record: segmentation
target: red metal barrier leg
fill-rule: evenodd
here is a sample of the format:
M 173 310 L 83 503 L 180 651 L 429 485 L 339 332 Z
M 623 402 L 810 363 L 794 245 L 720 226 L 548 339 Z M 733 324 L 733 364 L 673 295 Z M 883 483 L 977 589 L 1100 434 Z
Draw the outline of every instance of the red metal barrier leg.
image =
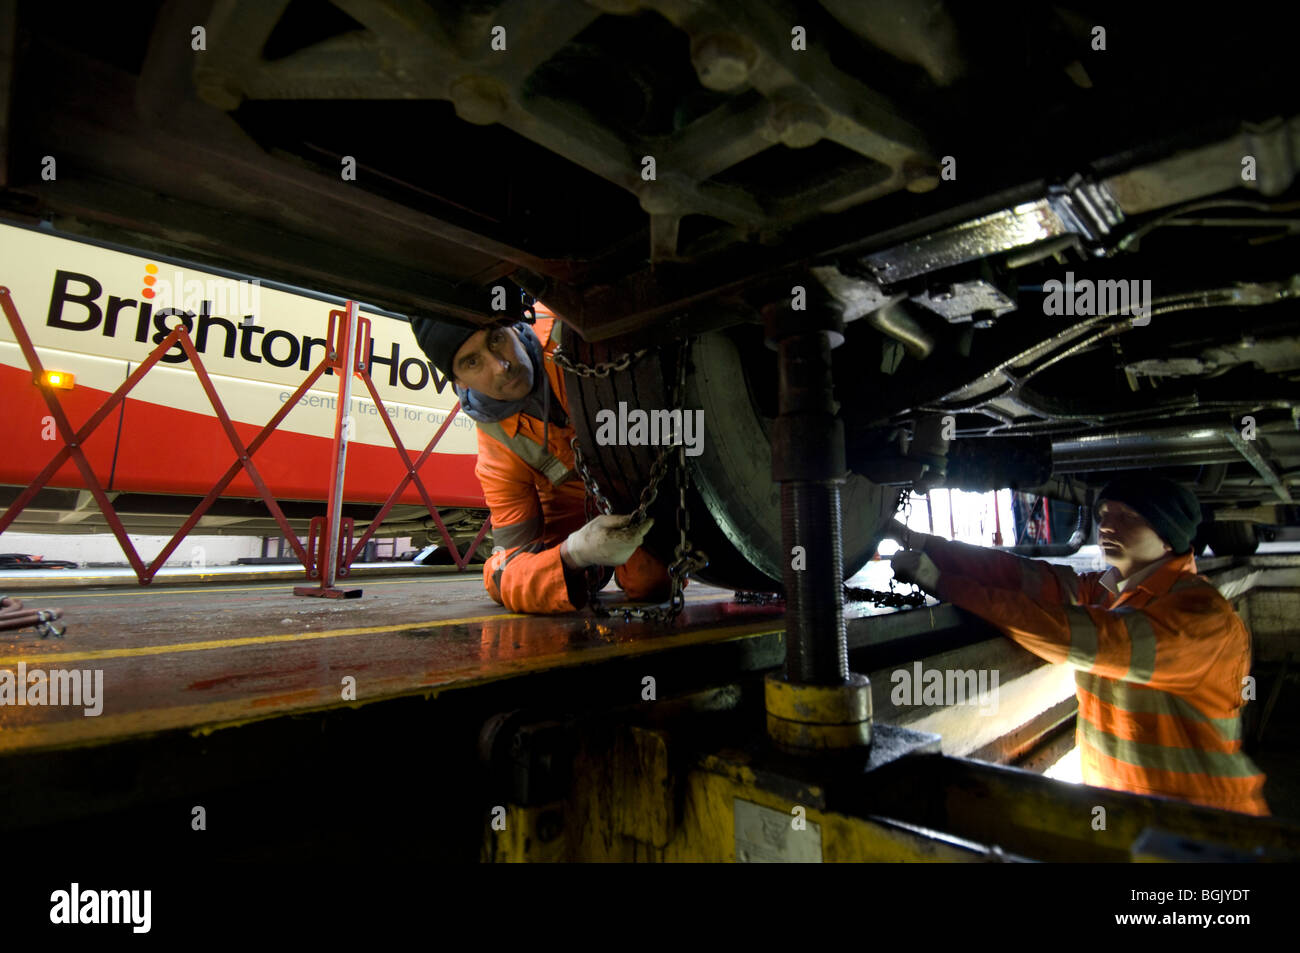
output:
M 84 482 L 96 500 L 142 586 L 148 584 L 179 543 L 187 535 L 242 467 L 246 471 L 304 567 L 311 561 L 250 458 L 329 365 L 329 359 L 321 362 L 246 449 L 243 445 L 183 324 L 177 326 L 127 379 L 75 433 L 57 398 L 42 385 L 42 394 L 65 445 L 0 518 L 0 532 L 4 531 L 51 477 L 69 458 L 79 468 Z M 80 447 L 93 432 L 173 345 L 180 343 L 234 448 L 237 458 L 150 566 L 146 567 L 131 542 L 122 523 Z M 43 367 L 7 288 L 0 286 L 0 305 L 38 385 L 43 378 Z M 331 338 L 334 324 L 331 312 Z
M 466 551 L 463 557 L 458 553 L 455 547 L 451 546 L 454 558 L 459 569 L 464 570 L 470 563 L 491 526 L 490 516 L 485 518 L 480 530 Z
M 359 540 L 348 546 L 340 561 L 340 573 L 346 575 L 346 569 L 358 556 L 377 530 L 408 485 L 414 482 L 458 569 L 462 571 L 468 566 L 490 526 L 490 519 L 486 519 L 477 536 L 463 556 L 458 550 L 441 519 L 440 515 L 419 475 L 419 470 L 430 456 L 461 408 L 459 402 L 453 407 L 432 439 L 413 464 L 374 384 L 368 368 L 364 362 L 358 362 L 356 371 L 365 385 L 376 407 L 379 418 L 386 426 L 397 454 L 406 472 Z M 370 324 L 367 318 L 359 317 L 359 342 L 368 341 Z
M 319 580 L 319 587 L 295 587 L 295 594 L 341 598 L 359 598 L 361 590 L 340 590 L 334 586 L 378 528 L 409 483 L 414 482 L 459 570 L 465 570 L 491 525 L 487 519 L 463 556 L 457 549 L 418 473 L 461 408 L 457 403 L 421 455 L 412 463 L 370 378 L 361 343 L 369 340 L 369 320 L 359 315 L 357 302 L 349 302 L 346 311 L 331 311 L 328 337 L 333 349 L 245 448 L 183 324 L 176 327 L 78 430 L 74 431 L 56 396 L 42 385 L 42 394 L 64 444 L 37 477 L 0 516 L 1 534 L 63 465 L 71 460 L 98 504 L 142 586 L 149 584 L 181 541 L 189 534 L 242 468 L 246 472 L 306 571 L 307 578 Z M 151 564 L 145 566 L 81 447 L 142 378 L 174 345 L 181 345 L 237 457 Z M 332 451 L 333 465 L 326 516 L 312 519 L 308 550 L 303 547 L 251 458 L 328 366 L 339 374 L 339 395 Z M 343 491 L 348 443 L 351 437 L 351 393 L 354 374 L 361 374 L 407 472 L 359 541 L 353 541 L 353 520 L 342 516 Z M 7 289 L 0 286 L 0 305 L 38 385 L 44 369 Z
M 406 473 L 376 516 L 371 522 L 366 532 L 349 552 L 349 563 L 356 557 L 378 528 L 409 483 L 414 482 L 459 570 L 464 570 L 487 529 L 481 530 L 478 538 L 463 559 L 442 521 L 438 510 L 419 475 L 419 470 L 431 454 L 461 408 L 459 402 L 453 407 L 434 436 L 418 459 L 412 463 L 367 369 L 362 371 L 362 377 L 385 425 Z
M 340 531 L 342 527 L 342 506 L 348 442 L 351 436 L 351 415 L 352 388 L 359 352 L 359 338 L 362 328 L 358 318 L 358 303 L 350 300 L 339 324 L 339 335 L 336 349 L 339 386 L 335 431 L 332 445 L 330 478 L 325 531 L 322 536 L 319 563 L 320 587 L 294 587 L 294 594 L 331 598 L 360 598 L 362 589 L 337 589 L 335 583 L 341 562 L 346 573 L 345 553 L 340 547 Z

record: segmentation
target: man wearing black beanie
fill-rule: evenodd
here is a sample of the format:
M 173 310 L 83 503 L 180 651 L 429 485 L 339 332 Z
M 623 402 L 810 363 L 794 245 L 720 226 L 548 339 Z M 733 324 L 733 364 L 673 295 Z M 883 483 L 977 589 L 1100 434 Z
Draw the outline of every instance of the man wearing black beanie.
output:
M 1084 783 L 1146 795 L 1164 796 L 1255 815 L 1269 814 L 1262 793 L 1265 777 L 1241 749 L 1241 712 L 1251 661 L 1251 641 L 1246 627 L 1217 589 L 1197 572 L 1191 544 L 1202 514 L 1193 493 L 1171 481 L 1144 474 L 1113 479 L 1098 496 L 1099 539 L 1107 571 L 1076 574 L 1070 568 L 912 532 L 896 520 L 886 533 L 905 547 L 893 559 L 895 575 L 987 620 L 1036 656 L 1074 667 L 1079 708 L 1077 736 Z
M 475 471 L 490 510 L 495 550 L 484 567 L 484 586 L 495 601 L 516 612 L 561 613 L 583 607 L 590 587 L 608 581 L 608 567 L 613 567 L 627 598 L 659 601 L 668 596 L 670 582 L 665 565 L 640 547 L 654 519 L 632 526 L 628 515 L 602 515 L 586 522 L 584 485 L 575 472 L 571 440 L 574 435 L 563 378 L 551 355 L 559 343 L 559 321 L 539 303 L 535 326 L 521 320 L 484 327 L 449 319 L 417 319 L 412 326 L 418 343 L 440 372 L 452 381 L 464 412 L 477 423 L 478 449 Z

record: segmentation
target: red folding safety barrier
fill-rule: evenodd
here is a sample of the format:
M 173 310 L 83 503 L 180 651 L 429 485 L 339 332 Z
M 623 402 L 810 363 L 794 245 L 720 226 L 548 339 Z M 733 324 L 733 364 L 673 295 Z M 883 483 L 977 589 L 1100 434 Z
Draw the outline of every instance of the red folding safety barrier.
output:
M 328 353 L 250 443 L 243 445 L 184 324 L 179 324 L 75 433 L 53 390 L 44 383 L 44 369 L 7 287 L 0 286 L 0 304 L 55 423 L 62 445 L 48 464 L 0 516 L 1 534 L 70 457 L 104 515 L 142 585 L 148 585 L 165 562 L 243 468 L 304 567 L 308 579 L 319 580 L 318 587 L 295 587 L 296 594 L 338 597 L 360 595 L 360 590 L 342 591 L 334 587 L 337 578 L 348 575 L 349 568 L 407 486 L 414 481 L 459 570 L 465 569 L 491 525 L 487 519 L 464 555 L 456 548 L 418 473 L 461 408 L 458 402 L 417 460 L 411 463 L 370 377 L 363 355 L 370 328 L 370 320 L 357 315 L 358 304 L 350 300 L 345 311 L 329 311 Z M 146 566 L 132 544 L 121 521 L 81 448 L 87 439 L 170 348 L 179 343 L 186 354 L 234 450 L 236 458 L 153 562 Z M 339 396 L 331 455 L 332 465 L 326 517 L 314 517 L 310 524 L 308 547 L 304 547 L 254 465 L 252 457 L 327 369 L 333 369 L 339 379 Z M 352 519 L 341 517 L 347 446 L 350 435 L 346 410 L 350 405 L 352 375 L 360 376 L 372 397 L 402 459 L 405 474 L 359 542 L 352 544 Z

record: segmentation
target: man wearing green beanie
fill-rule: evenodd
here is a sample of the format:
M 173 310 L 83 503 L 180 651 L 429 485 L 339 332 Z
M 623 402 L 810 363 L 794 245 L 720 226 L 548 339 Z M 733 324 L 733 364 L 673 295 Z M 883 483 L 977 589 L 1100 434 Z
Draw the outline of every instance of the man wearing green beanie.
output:
M 896 576 L 981 617 L 1037 656 L 1075 668 L 1079 709 L 1077 735 L 1085 783 L 1147 795 L 1164 796 L 1255 815 L 1269 814 L 1262 793 L 1265 777 L 1241 750 L 1241 711 L 1251 663 L 1251 638 L 1240 618 L 1214 586 L 1197 572 L 1191 544 L 1202 515 L 1192 492 L 1172 481 L 1146 475 L 1131 475 L 1107 483 L 1098 497 L 1099 542 L 1108 570 L 1077 574 L 1067 567 L 920 534 L 894 521 L 886 533 L 905 547 L 892 558 Z

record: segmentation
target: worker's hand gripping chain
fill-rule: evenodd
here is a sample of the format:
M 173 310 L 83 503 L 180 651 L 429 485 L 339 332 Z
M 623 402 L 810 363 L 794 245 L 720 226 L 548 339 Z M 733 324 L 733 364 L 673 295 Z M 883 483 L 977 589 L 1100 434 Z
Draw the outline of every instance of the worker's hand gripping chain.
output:
M 878 594 L 883 598 L 875 600 L 876 605 L 886 607 L 918 607 L 926 604 L 926 594 L 915 582 L 911 582 L 911 591 L 907 593 L 898 592 L 896 588 L 898 577 L 896 571 L 889 580 L 889 592 Z M 912 492 L 910 486 L 901 491 L 895 509 L 895 518 L 901 514 L 901 522 L 905 527 L 910 521 Z
M 653 526 L 653 519 L 636 525 L 627 516 L 601 515 L 590 520 L 581 528 L 569 535 L 565 544 L 570 562 L 578 568 L 617 566 L 626 563 L 641 544 L 646 534 Z
M 684 606 L 683 582 L 708 563 L 707 555 L 691 546 L 689 539 L 689 511 L 685 498 L 690 475 L 685 462 L 685 444 L 683 440 L 677 444 L 675 457 L 679 498 L 676 514 L 679 542 L 668 570 L 672 583 L 672 593 L 667 607 L 604 607 L 593 584 L 589 589 L 589 604 L 596 616 L 609 617 L 612 609 L 627 621 L 634 618 L 650 621 L 670 621 L 679 614 Z M 845 597 L 851 601 L 872 601 L 877 607 L 894 608 L 920 607 L 926 603 L 926 595 L 914 583 L 910 593 L 897 592 L 892 577 L 889 592 L 845 586 Z M 650 476 L 627 525 L 636 526 L 645 520 L 668 468 L 669 456 L 673 455 L 674 441 L 668 440 L 652 464 Z M 613 371 L 625 371 L 649 351 L 644 349 L 626 353 L 614 361 L 587 365 L 572 362 L 557 349 L 553 356 L 559 367 L 583 377 L 607 377 Z M 575 465 L 586 490 L 588 521 L 593 518 L 592 503 L 597 514 L 611 514 L 612 507 L 587 467 L 575 435 L 571 442 L 575 457 Z M 671 407 L 682 407 L 689 342 L 682 342 L 677 363 L 677 376 L 671 398 Z M 910 513 L 911 492 L 903 490 L 894 511 L 902 510 L 904 523 Z M 757 594 L 737 593 L 738 601 L 757 601 Z
M 689 539 L 689 512 L 685 501 L 689 475 L 685 459 L 685 441 L 676 433 L 664 443 L 651 468 L 650 477 L 627 524 L 636 527 L 645 521 L 650 507 L 657 497 L 659 486 L 668 472 L 670 457 L 675 459 L 679 499 L 676 516 L 679 539 L 672 564 L 668 568 L 672 589 L 668 605 L 659 607 L 603 606 L 589 574 L 589 604 L 596 616 L 609 617 L 612 612 L 622 614 L 624 620 L 672 621 L 684 608 L 683 587 L 690 574 L 708 565 L 707 555 L 691 546 Z M 612 371 L 624 371 L 648 351 L 644 349 L 624 355 L 616 361 L 591 366 L 576 364 L 556 352 L 556 363 L 565 369 L 585 377 L 606 377 Z M 583 481 L 589 503 L 594 501 L 598 513 L 609 514 L 612 508 L 587 467 L 575 435 L 571 442 L 575 455 L 575 466 Z M 683 341 L 679 349 L 676 379 L 669 399 L 673 408 L 682 407 L 690 341 Z M 591 518 L 590 507 L 586 516 Z
M 916 608 L 926 604 L 926 595 L 914 584 L 910 593 L 896 590 L 895 578 L 891 577 L 889 591 L 880 591 L 872 589 L 844 586 L 845 601 L 860 602 L 869 602 L 879 608 Z M 736 601 L 743 603 L 771 604 L 783 601 L 781 596 L 769 593 L 737 592 Z M 903 521 L 906 522 L 910 513 L 910 491 L 903 490 L 895 507 L 896 515 L 901 508 Z
M 926 594 L 915 582 L 911 582 L 911 591 L 906 593 L 897 591 L 898 574 L 896 570 L 890 577 L 888 593 L 869 590 L 851 590 L 846 588 L 846 592 L 861 591 L 870 594 L 865 597 L 870 599 L 876 606 L 892 608 L 919 607 L 926 604 Z M 901 510 L 901 522 L 905 526 L 910 522 L 912 489 L 908 487 L 901 491 L 895 509 L 896 523 Z

